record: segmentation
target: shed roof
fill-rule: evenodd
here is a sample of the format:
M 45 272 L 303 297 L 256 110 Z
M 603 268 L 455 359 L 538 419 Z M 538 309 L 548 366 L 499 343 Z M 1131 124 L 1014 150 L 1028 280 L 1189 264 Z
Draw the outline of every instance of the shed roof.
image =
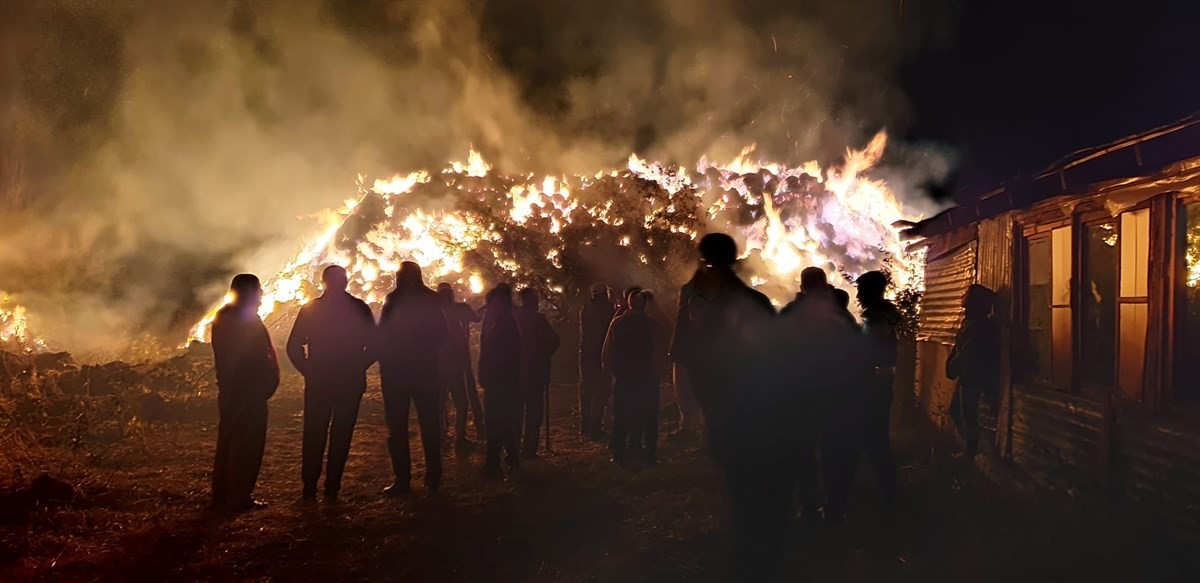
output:
M 954 207 L 918 223 L 904 232 L 906 239 L 942 234 L 963 226 L 1015 209 L 1026 208 L 1039 201 L 1061 196 L 1091 194 L 1104 185 L 1133 178 L 1156 176 L 1184 160 L 1200 157 L 1200 111 L 1177 122 L 1132 135 L 1107 144 L 1075 152 L 1058 160 L 1040 172 L 1019 176 L 1001 187 L 975 196 L 974 202 Z

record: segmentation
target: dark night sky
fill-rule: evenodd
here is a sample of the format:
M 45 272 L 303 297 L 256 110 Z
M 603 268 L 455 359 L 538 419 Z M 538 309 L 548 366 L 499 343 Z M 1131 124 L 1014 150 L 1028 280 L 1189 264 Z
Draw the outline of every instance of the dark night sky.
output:
M 923 50 L 906 65 L 902 81 L 913 107 L 914 126 L 909 137 L 944 141 L 955 148 L 959 157 L 957 176 L 950 189 L 961 196 L 994 187 L 1020 173 L 1035 172 L 1064 155 L 1179 119 L 1200 109 L 1200 2 L 1176 1 L 1125 2 L 1029 0 L 963 2 L 953 40 L 945 46 Z

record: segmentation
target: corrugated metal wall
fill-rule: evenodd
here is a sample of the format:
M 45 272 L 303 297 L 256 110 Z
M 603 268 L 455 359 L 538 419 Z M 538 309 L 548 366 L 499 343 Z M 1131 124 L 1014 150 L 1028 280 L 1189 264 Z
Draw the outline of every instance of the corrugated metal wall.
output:
M 950 252 L 933 259 L 927 259 L 925 269 L 925 290 L 922 297 L 917 340 L 936 342 L 949 345 L 953 343 L 955 335 L 961 323 L 963 309 L 961 305 L 962 297 L 969 285 L 975 282 L 976 243 L 972 241 Z

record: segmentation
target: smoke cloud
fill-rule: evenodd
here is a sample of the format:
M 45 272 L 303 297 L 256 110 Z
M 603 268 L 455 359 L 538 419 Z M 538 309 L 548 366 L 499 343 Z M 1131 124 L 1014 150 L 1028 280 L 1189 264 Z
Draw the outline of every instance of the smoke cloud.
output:
M 785 160 L 832 159 L 881 128 L 903 132 L 908 106 L 894 79 L 901 62 L 921 44 L 946 38 L 954 11 L 940 2 L 781 2 L 737 0 L 487 1 L 250 1 L 126 2 L 17 0 L 0 6 L 0 289 L 29 307 L 34 330 L 75 352 L 118 354 L 149 342 L 176 343 L 237 271 L 273 272 L 313 229 L 312 215 L 352 195 L 356 173 L 384 175 L 420 167 L 440 168 L 473 145 L 502 172 L 588 172 L 620 165 L 630 152 L 690 166 L 702 155 L 726 160 L 753 141 L 764 156 Z M 943 158 L 909 146 L 903 159 L 890 161 L 916 198 L 924 181 L 947 171 Z

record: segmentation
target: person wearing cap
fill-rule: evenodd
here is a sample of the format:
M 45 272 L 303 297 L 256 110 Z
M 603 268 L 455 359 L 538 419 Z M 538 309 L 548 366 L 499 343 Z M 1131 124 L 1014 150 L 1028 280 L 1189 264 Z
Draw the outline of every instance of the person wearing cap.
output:
M 701 237 L 698 248 L 701 260 L 693 278 L 680 291 L 680 308 L 671 350 L 673 361 L 687 366 L 697 401 L 704 415 L 709 453 L 723 471 L 731 506 L 734 577 L 740 580 L 769 580 L 775 575 L 782 557 L 782 547 L 794 490 L 794 469 L 788 462 L 795 459 L 794 423 L 789 417 L 787 396 L 780 383 L 773 353 L 776 349 L 775 310 L 767 297 L 744 283 L 734 271 L 738 250 L 731 236 L 715 232 Z
M 328 457 L 324 491 L 326 498 L 338 497 L 362 397 L 366 389 L 366 370 L 374 361 L 373 345 L 376 329 L 374 317 L 366 303 L 347 292 L 348 278 L 344 267 L 331 265 L 322 272 L 323 294 L 300 309 L 286 345 L 286 353 L 293 365 L 305 378 L 302 450 L 302 498 L 315 498 L 326 446 L 328 442 Z
M 560 344 L 560 338 L 545 315 L 538 311 L 540 298 L 535 289 L 527 287 L 518 292 L 522 304 L 514 312 L 520 334 L 521 348 L 521 378 L 522 406 L 524 418 L 521 455 L 526 459 L 537 457 L 540 433 L 547 399 L 552 359 Z
M 860 418 L 862 423 L 860 437 L 861 451 L 870 464 L 881 489 L 885 511 L 890 512 L 894 505 L 898 481 L 890 444 L 890 414 L 898 346 L 897 328 L 902 317 L 896 306 L 885 297 L 889 277 L 879 271 L 868 271 L 856 279 L 858 301 L 861 307 L 862 328 L 865 343 L 866 375 L 865 405 Z M 852 483 L 853 477 L 852 473 L 846 479 Z M 844 512 L 845 508 L 838 508 L 834 511 Z
M 614 309 L 608 286 L 598 283 L 592 286 L 590 300 L 579 312 L 580 331 L 579 336 L 579 354 L 581 434 L 594 439 L 603 438 L 603 430 L 602 426 L 606 407 L 612 391 L 612 380 L 602 363 L 602 351 L 606 335 L 614 316 Z
M 955 342 L 947 361 L 945 371 L 947 378 L 957 381 L 956 391 L 952 400 L 950 414 L 957 424 L 964 443 L 963 456 L 969 459 L 974 457 L 978 450 L 978 428 L 979 404 L 982 399 L 994 411 L 998 411 L 1000 356 L 1000 330 L 992 315 L 996 294 L 984 285 L 972 284 L 963 296 L 964 319 L 956 335 Z
M 267 402 L 274 394 L 279 384 L 280 374 L 276 351 L 267 330 L 258 314 L 263 292 L 258 278 L 251 274 L 241 274 L 234 277 L 231 284 L 232 301 L 219 310 L 213 322 L 211 341 L 217 378 L 219 422 L 212 483 L 213 502 L 215 507 L 239 512 L 264 507 L 265 503 L 255 501 L 252 496 L 260 469 L 265 449 L 268 414 Z
M 456 449 L 463 452 L 471 446 L 467 436 L 468 408 L 474 421 L 477 437 L 481 442 L 486 439 L 485 414 L 480 400 L 471 366 L 470 325 L 480 321 L 480 315 L 467 303 L 456 301 L 454 288 L 449 282 L 442 282 L 436 287 L 439 301 L 448 326 L 448 337 L 439 356 L 440 376 L 445 390 L 440 393 L 443 412 L 439 418 L 444 436 L 448 431 L 447 412 L 445 404 L 447 394 L 454 403 L 455 413 L 455 441 Z
M 406 261 L 401 264 L 395 288 L 385 299 L 379 324 L 379 357 L 385 419 L 388 429 L 387 443 L 395 478 L 394 483 L 384 490 L 385 495 L 396 496 L 411 492 L 411 465 L 408 428 L 410 407 L 415 404 L 426 468 L 424 482 L 428 492 L 436 492 L 440 486 L 442 465 L 440 420 L 441 414 L 439 355 L 448 335 L 448 328 L 435 292 L 424 284 L 420 267 L 414 262 Z

